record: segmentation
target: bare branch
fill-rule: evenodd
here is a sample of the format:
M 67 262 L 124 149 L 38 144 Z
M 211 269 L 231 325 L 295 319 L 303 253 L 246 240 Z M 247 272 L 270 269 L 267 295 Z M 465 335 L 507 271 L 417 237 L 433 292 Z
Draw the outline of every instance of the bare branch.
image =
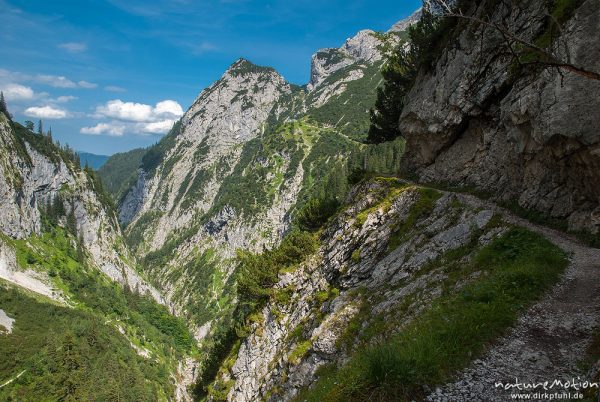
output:
M 438 5 L 443 11 L 441 16 L 462 19 L 492 27 L 500 33 L 510 50 L 515 60 L 521 65 L 528 65 L 533 64 L 565 70 L 583 77 L 594 80 L 600 80 L 600 73 L 575 65 L 570 62 L 570 56 L 567 45 L 565 45 L 569 61 L 564 61 L 547 50 L 533 43 L 518 36 L 502 25 L 476 17 L 463 14 L 461 11 L 453 11 L 445 0 L 432 0 L 432 2 Z M 541 59 L 531 62 L 522 62 L 514 48 L 514 44 L 519 44 L 537 53 Z M 558 27 L 558 22 L 554 20 Z

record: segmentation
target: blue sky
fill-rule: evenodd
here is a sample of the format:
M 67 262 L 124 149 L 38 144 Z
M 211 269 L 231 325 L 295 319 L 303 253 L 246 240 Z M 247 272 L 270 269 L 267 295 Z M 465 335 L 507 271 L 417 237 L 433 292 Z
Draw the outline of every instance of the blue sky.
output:
M 211 1 L 176 0 L 56 0 L 0 0 L 0 86 L 8 100 L 9 109 L 18 121 L 43 119 L 46 127 L 51 126 L 55 138 L 81 151 L 103 154 L 110 154 L 152 144 L 159 140 L 174 120 L 189 107 L 200 91 L 219 78 L 227 67 L 239 57 L 244 57 L 257 64 L 273 66 L 290 82 L 303 85 L 308 81 L 311 55 L 319 48 L 339 46 L 348 38 L 364 27 L 384 32 L 395 22 L 407 16 L 420 6 L 420 0 L 370 1 L 366 0 L 292 1 L 215 0 Z

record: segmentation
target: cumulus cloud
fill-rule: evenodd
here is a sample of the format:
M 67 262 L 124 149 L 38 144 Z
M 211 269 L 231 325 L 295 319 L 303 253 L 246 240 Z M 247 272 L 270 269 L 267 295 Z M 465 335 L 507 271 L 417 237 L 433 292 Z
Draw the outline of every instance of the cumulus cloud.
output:
M 69 116 L 69 114 L 66 110 L 49 106 L 42 106 L 40 107 L 30 107 L 24 110 L 24 114 L 29 117 L 41 118 L 48 119 L 61 119 L 65 118 Z
M 59 48 L 64 50 L 70 53 L 81 53 L 86 51 L 88 46 L 84 43 L 76 42 L 68 42 L 66 43 L 62 43 L 58 45 Z
M 150 121 L 153 113 L 153 108 L 149 105 L 131 102 L 124 102 L 120 100 L 110 100 L 106 104 L 96 108 L 96 114 L 100 117 L 106 117 L 126 121 L 139 122 Z
M 18 84 L 8 84 L 2 87 L 2 91 L 5 97 L 8 101 L 29 100 L 35 99 L 35 93 L 32 88 Z
M 100 135 L 105 134 L 111 136 L 121 136 L 125 133 L 126 126 L 122 124 L 110 123 L 100 123 L 95 126 L 91 127 L 84 127 L 80 129 L 81 134 L 94 135 Z
M 184 113 L 182 108 L 180 104 L 175 101 L 171 100 L 165 100 L 157 103 L 154 109 L 154 113 L 158 116 L 169 115 L 177 117 L 181 117 Z
M 108 135 L 122 135 L 126 132 L 140 134 L 162 134 L 168 132 L 174 124 L 184 113 L 180 104 L 172 100 L 166 100 L 159 102 L 153 106 L 147 104 L 132 102 L 125 102 L 119 99 L 109 101 L 105 104 L 97 107 L 93 117 L 101 119 L 109 119 L 112 121 L 100 123 L 92 127 L 84 127 L 79 131 L 84 134 L 95 135 L 107 134 Z
M 156 122 L 150 123 L 145 123 L 139 124 L 137 128 L 137 132 L 142 133 L 160 134 L 168 132 L 172 128 L 176 121 L 177 120 L 164 120 Z

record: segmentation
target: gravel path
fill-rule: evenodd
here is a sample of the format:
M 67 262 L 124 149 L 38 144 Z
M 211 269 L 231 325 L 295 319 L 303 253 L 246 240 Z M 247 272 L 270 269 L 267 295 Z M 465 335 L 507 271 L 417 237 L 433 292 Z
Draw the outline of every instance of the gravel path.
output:
M 495 383 L 535 383 L 558 380 L 566 381 L 585 377 L 577 366 L 590 343 L 596 327 L 600 325 L 600 249 L 588 248 L 570 235 L 526 221 L 491 203 L 469 195 L 460 195 L 463 202 L 476 206 L 490 208 L 503 215 L 508 222 L 527 228 L 544 236 L 570 255 L 570 263 L 559 283 L 525 313 L 507 335 L 497 341 L 487 352 L 459 374 L 456 382 L 439 387 L 425 399 L 431 401 L 506 401 L 511 399 L 511 394 L 521 392 L 514 389 L 508 391 L 495 387 Z M 554 387 L 549 393 L 565 391 L 560 387 Z M 545 392 L 540 388 L 527 393 Z M 539 400 L 544 398 L 532 396 L 531 400 Z

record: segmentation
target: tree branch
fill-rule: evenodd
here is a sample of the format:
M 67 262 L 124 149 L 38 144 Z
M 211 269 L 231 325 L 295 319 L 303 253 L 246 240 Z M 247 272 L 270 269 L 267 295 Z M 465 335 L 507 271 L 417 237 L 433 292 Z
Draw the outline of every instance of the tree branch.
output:
M 586 78 L 600 81 L 600 73 L 586 69 L 586 68 L 574 65 L 568 61 L 561 60 L 553 54 L 545 49 L 537 45 L 519 37 L 506 28 L 496 23 L 490 21 L 486 21 L 480 18 L 466 15 L 461 12 L 454 12 L 445 0 L 434 0 L 434 2 L 440 6 L 443 11 L 441 16 L 448 17 L 459 18 L 487 26 L 490 26 L 500 32 L 503 38 L 517 62 L 521 65 L 527 65 L 534 64 L 562 69 Z M 531 62 L 522 62 L 518 54 L 514 51 L 513 46 L 515 42 L 540 54 L 542 59 Z

